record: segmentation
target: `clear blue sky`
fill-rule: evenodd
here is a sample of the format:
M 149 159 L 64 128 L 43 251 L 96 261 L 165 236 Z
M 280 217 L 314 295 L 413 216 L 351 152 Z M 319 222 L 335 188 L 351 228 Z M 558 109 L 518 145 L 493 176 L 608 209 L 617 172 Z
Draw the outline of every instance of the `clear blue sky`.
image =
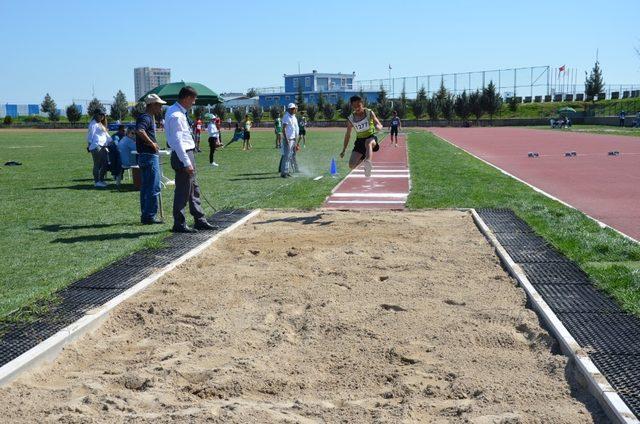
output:
M 505 1 L 339 1 L 335 0 L 268 2 L 250 0 L 221 2 L 137 1 L 82 2 L 78 1 L 18 1 L 0 0 L 0 39 L 2 43 L 0 66 L 0 102 L 39 102 L 48 91 L 61 106 L 74 98 L 89 98 L 94 84 L 96 97 L 109 100 L 121 88 L 129 99 L 133 99 L 133 68 L 140 66 L 170 67 L 173 80 L 199 81 L 219 92 L 282 84 L 282 73 L 296 73 L 299 61 L 303 71 L 356 72 L 358 79 L 386 78 L 388 64 L 392 64 L 394 77 L 536 65 L 569 66 L 584 71 L 593 65 L 597 48 L 607 83 L 640 84 L 640 59 L 633 49 L 640 44 L 640 1 L 634 0 L 612 2 L 567 0 Z

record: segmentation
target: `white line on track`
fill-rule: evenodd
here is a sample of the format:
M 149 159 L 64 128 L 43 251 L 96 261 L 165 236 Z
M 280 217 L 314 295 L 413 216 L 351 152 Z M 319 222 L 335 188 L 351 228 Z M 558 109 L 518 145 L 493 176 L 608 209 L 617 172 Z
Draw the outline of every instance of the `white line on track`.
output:
M 383 179 L 387 178 L 391 179 L 395 178 L 396 179 L 402 178 L 400 179 L 407 179 L 409 178 L 409 174 L 397 175 L 392 174 L 388 175 L 372 174 L 372 176 L 371 177 L 367 177 L 363 174 L 350 174 L 345 177 L 346 178 L 370 178 Z
M 326 203 L 339 204 L 405 204 L 405 200 L 330 200 Z
M 349 197 L 380 198 L 406 198 L 408 195 L 408 193 L 335 193 L 330 197 Z

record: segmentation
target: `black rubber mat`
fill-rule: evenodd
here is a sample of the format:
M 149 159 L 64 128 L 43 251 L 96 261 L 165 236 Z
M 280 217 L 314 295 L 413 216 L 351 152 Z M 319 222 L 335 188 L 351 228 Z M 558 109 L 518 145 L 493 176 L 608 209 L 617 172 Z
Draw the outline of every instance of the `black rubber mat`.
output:
M 534 287 L 543 297 L 545 301 L 552 309 L 555 313 L 572 312 L 584 313 L 588 312 L 611 313 L 616 313 L 620 312 L 617 304 L 610 298 L 599 291 L 589 284 L 585 284 L 581 285 L 577 284 L 562 285 L 556 284 L 539 284 Z
M 578 266 L 571 262 L 567 261 L 558 263 L 525 263 L 521 265 L 530 282 L 534 284 L 590 284 L 589 278 Z
M 219 227 L 218 231 L 204 231 L 193 234 L 172 234 L 164 240 L 164 246 L 159 249 L 149 249 L 137 252 L 112 264 L 108 267 L 70 285 L 56 294 L 57 302 L 47 305 L 49 311 L 31 323 L 11 324 L 4 322 L 0 328 L 0 366 L 4 365 L 82 317 L 88 310 L 101 306 L 145 278 L 210 238 L 218 232 L 230 226 L 251 212 L 240 210 L 238 211 L 220 211 L 208 220 Z
M 558 316 L 567 329 L 583 348 L 590 353 L 600 353 L 614 355 L 640 355 L 640 319 L 633 316 L 621 313 L 615 314 L 585 313 L 560 313 Z
M 636 416 L 640 416 L 640 318 L 624 313 L 612 299 L 597 290 L 591 283 L 588 277 L 577 265 L 566 258 L 534 233 L 529 226 L 512 212 L 504 209 L 480 209 L 478 213 L 513 260 L 521 266 L 528 279 L 567 329 L 598 367 Z
M 632 411 L 640 411 L 640 377 L 640 355 L 608 355 L 597 353 L 589 356 L 598 368 L 606 377 L 608 381 L 614 388 Z

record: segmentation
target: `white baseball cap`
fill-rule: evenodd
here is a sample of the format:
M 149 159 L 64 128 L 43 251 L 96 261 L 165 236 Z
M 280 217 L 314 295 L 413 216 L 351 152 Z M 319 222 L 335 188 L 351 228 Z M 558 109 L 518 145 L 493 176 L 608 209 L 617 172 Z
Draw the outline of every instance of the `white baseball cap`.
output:
M 160 98 L 157 94 L 149 94 L 145 99 L 145 104 L 149 105 L 150 104 L 157 103 L 162 104 L 166 104 L 166 102 Z
M 297 108 L 296 104 L 294 103 L 289 103 L 287 107 L 288 111 L 290 109 Z

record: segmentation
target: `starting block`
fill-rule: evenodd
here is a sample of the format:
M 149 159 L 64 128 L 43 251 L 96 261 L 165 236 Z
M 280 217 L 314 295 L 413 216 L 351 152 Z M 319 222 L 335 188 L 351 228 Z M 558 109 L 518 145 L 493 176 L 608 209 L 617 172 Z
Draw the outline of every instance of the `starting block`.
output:
M 564 156 L 567 157 L 576 157 L 577 155 L 578 154 L 574 151 L 569 151 L 571 152 L 565 152 Z
M 609 151 L 608 154 L 608 156 L 619 156 L 620 154 L 620 152 L 618 151 Z
M 539 153 L 537 152 L 529 152 L 528 155 L 529 158 L 537 158 L 539 157 Z

